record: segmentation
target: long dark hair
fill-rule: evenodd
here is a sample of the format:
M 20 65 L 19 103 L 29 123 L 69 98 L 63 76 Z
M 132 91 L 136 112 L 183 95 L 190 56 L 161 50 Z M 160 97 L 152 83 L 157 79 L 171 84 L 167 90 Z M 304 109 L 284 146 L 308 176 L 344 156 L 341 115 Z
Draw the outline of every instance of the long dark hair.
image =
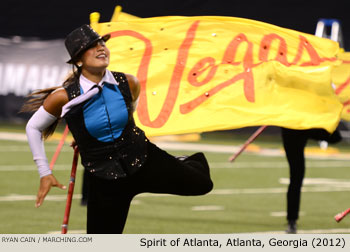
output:
M 72 72 L 66 79 L 61 86 L 57 86 L 39 90 L 36 90 L 27 96 L 27 100 L 23 105 L 19 113 L 24 112 L 33 112 L 38 110 L 43 104 L 46 98 L 54 91 L 59 88 L 64 87 L 64 88 L 78 81 L 81 74 L 81 67 L 78 67 L 73 64 L 72 65 Z M 53 134 L 61 118 L 58 118 L 56 121 L 43 131 L 42 135 L 43 139 L 46 139 Z

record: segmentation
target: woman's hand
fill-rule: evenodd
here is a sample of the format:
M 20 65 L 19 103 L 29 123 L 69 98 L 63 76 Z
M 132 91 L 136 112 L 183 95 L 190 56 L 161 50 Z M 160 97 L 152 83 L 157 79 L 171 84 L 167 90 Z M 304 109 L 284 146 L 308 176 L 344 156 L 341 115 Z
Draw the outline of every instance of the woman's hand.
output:
M 75 140 L 73 140 L 70 145 L 70 148 L 71 146 L 74 150 L 77 145 Z
M 39 190 L 37 196 L 35 207 L 37 207 L 37 208 L 41 206 L 44 200 L 44 199 L 52 187 L 57 187 L 64 190 L 66 189 L 66 186 L 63 185 L 59 183 L 55 177 L 51 174 L 46 176 L 45 176 L 40 179 L 40 185 Z

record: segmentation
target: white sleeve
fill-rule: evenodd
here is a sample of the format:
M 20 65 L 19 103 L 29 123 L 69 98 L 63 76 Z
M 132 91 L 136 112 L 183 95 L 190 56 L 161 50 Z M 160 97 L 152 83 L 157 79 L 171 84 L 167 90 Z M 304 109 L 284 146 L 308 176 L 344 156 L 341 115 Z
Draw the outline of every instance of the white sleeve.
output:
M 48 175 L 52 173 L 49 167 L 45 151 L 43 138 L 42 137 L 42 131 L 44 130 L 57 120 L 57 118 L 46 111 L 42 105 L 33 115 L 28 122 L 26 126 L 26 133 L 29 145 L 33 156 L 33 160 L 34 160 L 38 168 L 40 178 Z

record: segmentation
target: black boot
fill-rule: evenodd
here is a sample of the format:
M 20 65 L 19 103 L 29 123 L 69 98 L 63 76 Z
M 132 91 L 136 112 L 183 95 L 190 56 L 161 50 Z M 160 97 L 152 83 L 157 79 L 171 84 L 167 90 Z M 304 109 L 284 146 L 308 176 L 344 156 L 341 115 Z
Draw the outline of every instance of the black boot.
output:
M 286 232 L 288 234 L 296 234 L 297 232 L 297 227 L 296 220 L 288 220 L 288 224 Z

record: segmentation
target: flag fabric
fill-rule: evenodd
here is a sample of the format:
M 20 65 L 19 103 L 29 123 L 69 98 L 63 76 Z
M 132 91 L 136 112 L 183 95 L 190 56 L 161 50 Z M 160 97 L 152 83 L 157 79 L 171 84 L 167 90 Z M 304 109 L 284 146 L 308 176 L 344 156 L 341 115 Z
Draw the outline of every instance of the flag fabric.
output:
M 311 35 L 261 22 L 242 18 L 203 16 L 197 17 L 184 17 L 170 16 L 161 17 L 125 20 L 106 23 L 94 23 L 92 27 L 101 34 L 111 33 L 111 39 L 106 43 L 111 52 L 110 70 L 133 74 L 139 79 L 141 87 L 139 102 L 135 117 L 137 125 L 144 130 L 148 136 L 176 134 L 240 128 L 248 126 L 273 125 L 296 129 L 323 128 L 332 133 L 339 123 L 342 107 L 332 87 L 332 70 L 338 63 L 336 56 L 339 49 L 338 43 Z
M 335 91 L 340 101 L 343 105 L 343 111 L 342 109 L 341 119 L 348 121 L 350 121 L 350 52 L 342 52 L 338 54 L 338 59 L 341 63 L 341 64 L 334 67 L 332 74 L 332 81 L 335 85 L 336 87 L 336 91 Z

